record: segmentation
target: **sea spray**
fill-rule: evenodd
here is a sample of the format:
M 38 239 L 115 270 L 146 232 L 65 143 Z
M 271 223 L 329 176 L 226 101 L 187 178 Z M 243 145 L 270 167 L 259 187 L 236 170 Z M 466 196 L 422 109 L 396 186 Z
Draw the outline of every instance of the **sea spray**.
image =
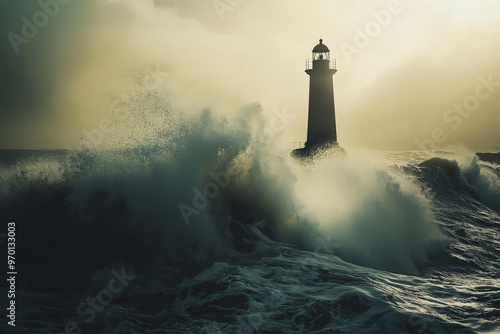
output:
M 416 274 L 418 265 L 425 263 L 430 255 L 443 251 L 446 245 L 446 240 L 439 230 L 432 212 L 432 203 L 415 183 L 396 169 L 365 160 L 362 155 L 352 153 L 346 158 L 327 155 L 312 165 L 305 168 L 299 173 L 297 185 L 295 192 L 300 209 L 300 216 L 306 220 L 316 222 L 319 226 L 319 233 L 323 234 L 322 239 L 327 240 L 334 245 L 336 254 L 347 260 L 363 265 L 391 271 Z

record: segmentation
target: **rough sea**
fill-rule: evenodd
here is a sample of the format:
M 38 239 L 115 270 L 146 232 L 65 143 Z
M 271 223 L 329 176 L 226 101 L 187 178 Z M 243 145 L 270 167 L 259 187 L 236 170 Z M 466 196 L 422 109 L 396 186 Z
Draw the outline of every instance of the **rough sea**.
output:
M 6 333 L 177 333 L 330 333 L 361 334 L 500 333 L 500 154 L 481 155 L 461 147 L 443 151 L 373 151 L 348 149 L 345 156 L 326 152 L 307 162 L 294 161 L 285 146 L 259 129 L 260 121 L 236 121 L 218 117 L 207 111 L 160 135 L 166 140 L 119 149 L 97 149 L 90 146 L 72 150 L 42 151 L 0 150 L 0 249 L 7 255 L 7 223 L 15 222 L 16 247 L 15 328 L 6 324 L 6 303 L 2 304 L 1 332 Z M 9 289 L 2 278 L 1 300 L 5 301 Z

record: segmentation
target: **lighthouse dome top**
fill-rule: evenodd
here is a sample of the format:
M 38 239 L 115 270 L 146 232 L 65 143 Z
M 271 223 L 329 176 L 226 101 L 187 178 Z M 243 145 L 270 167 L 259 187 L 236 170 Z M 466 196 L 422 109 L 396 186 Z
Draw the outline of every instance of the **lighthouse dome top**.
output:
M 312 52 L 315 53 L 323 53 L 328 52 L 330 51 L 327 46 L 323 44 L 323 40 L 321 38 L 319 41 L 320 43 L 313 48 Z

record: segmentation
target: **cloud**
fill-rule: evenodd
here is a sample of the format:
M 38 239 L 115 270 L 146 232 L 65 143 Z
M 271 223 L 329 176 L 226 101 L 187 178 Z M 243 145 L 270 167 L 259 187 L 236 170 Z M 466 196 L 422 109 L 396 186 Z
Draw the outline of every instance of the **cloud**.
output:
M 53 102 L 57 95 L 57 87 L 60 77 L 60 65 L 69 57 L 73 42 L 77 40 L 83 26 L 80 15 L 86 14 L 86 7 L 79 2 L 70 3 L 59 7 L 58 12 L 51 16 L 42 9 L 39 2 L 27 0 L 21 0 L 13 2 L 0 1 L 0 33 L 1 37 L 0 53 L 0 147 L 33 147 L 38 143 L 43 142 L 44 131 L 40 125 L 51 121 Z M 34 18 L 41 19 L 39 27 L 34 24 Z M 13 39 L 9 33 L 18 36 Z M 19 39 L 23 39 L 23 43 L 18 43 Z
M 109 98 L 121 92 L 130 92 L 132 83 L 126 74 L 157 65 L 170 76 L 161 87 L 182 110 L 197 110 L 207 106 L 231 116 L 237 103 L 260 102 L 267 114 L 286 106 L 290 113 L 297 115 L 296 121 L 285 130 L 287 141 L 304 141 L 307 120 L 308 78 L 304 72 L 304 61 L 321 36 L 337 59 L 338 73 L 334 76 L 339 139 L 341 144 L 391 148 L 415 148 L 414 139 L 428 137 L 433 128 L 443 126 L 442 113 L 456 102 L 460 102 L 476 86 L 478 76 L 495 72 L 500 48 L 495 41 L 500 25 L 490 13 L 494 10 L 480 1 L 474 6 L 459 1 L 445 3 L 401 1 L 403 10 L 365 47 L 348 62 L 340 47 L 341 43 L 353 43 L 357 28 L 363 29 L 376 12 L 386 9 L 389 1 L 378 0 L 369 3 L 316 0 L 308 2 L 272 1 L 234 1 L 232 9 L 225 12 L 222 20 L 212 1 L 148 0 L 93 0 L 68 3 L 19 54 L 15 55 L 10 47 L 1 49 L 2 60 L 0 145 L 4 147 L 64 147 L 77 141 L 83 129 L 91 128 L 110 115 Z M 465 121 L 460 129 L 449 132 L 449 141 L 481 146 L 499 140 L 496 112 L 498 97 L 496 92 L 476 113 Z M 37 9 L 31 1 L 23 0 L 0 8 L 8 20 L 2 20 L 2 32 L 19 31 L 22 17 L 32 15 Z
M 412 53 L 402 59 L 398 58 L 393 67 L 389 67 L 356 93 L 362 97 L 351 105 L 352 117 L 345 120 L 349 140 L 354 141 L 361 145 L 376 147 L 419 149 L 414 140 L 428 139 L 435 128 L 442 128 L 446 133 L 447 140 L 443 144 L 453 144 L 459 142 L 480 148 L 499 144 L 500 138 L 497 130 L 500 125 L 498 110 L 500 98 L 500 89 L 496 88 L 489 97 L 456 128 L 444 119 L 444 112 L 458 104 L 463 104 L 465 98 L 474 94 L 480 78 L 492 76 L 495 82 L 500 82 L 500 73 L 497 66 L 500 50 L 492 41 L 491 36 L 500 33 L 500 25 L 495 23 L 478 26 L 442 25 L 435 30 L 433 38 L 425 38 L 426 43 L 415 48 Z

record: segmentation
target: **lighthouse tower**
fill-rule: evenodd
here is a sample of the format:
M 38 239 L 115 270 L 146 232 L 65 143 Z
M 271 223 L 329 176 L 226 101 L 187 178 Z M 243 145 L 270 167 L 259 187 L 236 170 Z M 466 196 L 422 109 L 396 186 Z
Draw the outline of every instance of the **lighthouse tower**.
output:
M 327 147 L 338 147 L 337 140 L 334 99 L 333 86 L 333 75 L 337 72 L 335 60 L 330 58 L 330 51 L 320 38 L 319 44 L 314 47 L 312 51 L 312 59 L 306 60 L 306 72 L 310 77 L 309 102 L 307 136 L 307 140 L 303 149 L 295 150 L 293 155 L 300 156 L 308 156 L 319 149 Z

